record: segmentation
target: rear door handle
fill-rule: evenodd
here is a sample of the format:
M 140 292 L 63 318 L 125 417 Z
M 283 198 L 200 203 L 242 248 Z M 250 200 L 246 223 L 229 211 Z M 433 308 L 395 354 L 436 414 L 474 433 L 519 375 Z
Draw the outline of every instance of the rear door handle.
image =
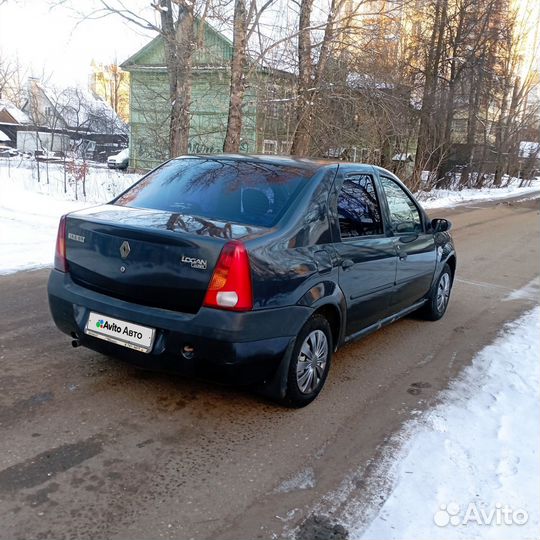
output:
M 341 265 L 344 270 L 345 270 L 351 267 L 355 264 L 353 260 L 349 259 L 345 259 L 341 261 Z
M 405 261 L 407 258 L 407 253 L 400 253 L 399 258 L 400 261 Z

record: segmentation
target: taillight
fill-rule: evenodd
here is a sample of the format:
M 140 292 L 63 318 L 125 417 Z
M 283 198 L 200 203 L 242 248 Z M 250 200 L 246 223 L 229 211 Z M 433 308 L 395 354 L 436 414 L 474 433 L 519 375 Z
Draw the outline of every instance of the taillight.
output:
M 223 248 L 212 276 L 204 301 L 204 306 L 239 311 L 251 310 L 253 306 L 253 300 L 249 257 L 246 248 L 240 241 L 230 241 Z
M 57 236 L 54 263 L 54 268 L 62 272 L 68 272 L 68 265 L 66 257 L 66 214 L 60 218 Z

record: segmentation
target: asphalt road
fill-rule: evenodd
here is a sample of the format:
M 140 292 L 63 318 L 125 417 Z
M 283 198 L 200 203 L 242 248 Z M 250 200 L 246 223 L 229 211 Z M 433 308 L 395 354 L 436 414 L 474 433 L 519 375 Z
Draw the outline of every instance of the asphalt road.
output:
M 456 209 L 430 212 L 434 216 L 451 218 L 458 251 L 458 275 L 446 317 L 436 324 L 409 317 L 357 343 L 344 347 L 335 357 L 325 389 L 313 404 L 302 410 L 281 409 L 248 392 L 142 371 L 87 350 L 71 348 L 69 338 L 56 330 L 49 317 L 46 299 L 47 269 L 0 277 L 0 538 L 197 538 L 246 539 L 291 533 L 308 538 L 309 515 L 327 513 L 339 522 L 349 509 L 345 494 L 353 498 L 360 507 L 379 501 L 386 488 L 380 458 L 392 454 L 392 437 L 415 412 L 436 403 L 438 392 L 470 362 L 476 351 L 492 340 L 503 325 L 539 300 L 537 290 L 530 289 L 521 299 L 505 300 L 509 293 L 538 278 L 540 267 L 539 240 L 539 201 L 464 205 Z

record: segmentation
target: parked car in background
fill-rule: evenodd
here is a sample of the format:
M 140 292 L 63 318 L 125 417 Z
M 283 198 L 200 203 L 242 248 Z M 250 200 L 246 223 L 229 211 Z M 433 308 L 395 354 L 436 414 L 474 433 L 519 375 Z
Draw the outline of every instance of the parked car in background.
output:
M 264 156 L 224 156 L 189 156 L 173 159 L 148 174 L 111 203 L 70 213 L 60 220 L 55 260 L 48 284 L 49 305 L 57 327 L 72 337 L 74 346 L 81 345 L 135 363 L 143 368 L 198 375 L 241 384 L 257 384 L 263 392 L 291 406 L 305 406 L 318 395 L 327 377 L 333 352 L 342 345 L 378 329 L 418 309 L 429 320 L 439 320 L 446 311 L 456 268 L 456 255 L 447 219 L 430 219 L 409 191 L 390 171 L 370 165 Z
M 126 170 L 129 164 L 129 148 L 126 148 L 119 153 L 115 155 L 110 156 L 107 158 L 107 162 L 108 168 L 115 169 L 119 169 Z

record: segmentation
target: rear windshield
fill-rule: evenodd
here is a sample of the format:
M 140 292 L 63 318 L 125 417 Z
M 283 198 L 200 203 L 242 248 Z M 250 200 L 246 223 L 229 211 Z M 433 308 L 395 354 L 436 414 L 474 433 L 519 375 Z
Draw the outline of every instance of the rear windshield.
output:
M 290 205 L 305 182 L 314 172 L 301 167 L 266 163 L 262 162 L 196 158 L 184 158 L 170 161 L 138 182 L 114 202 L 118 205 L 160 210 L 249 225 L 270 227 L 276 223 Z

